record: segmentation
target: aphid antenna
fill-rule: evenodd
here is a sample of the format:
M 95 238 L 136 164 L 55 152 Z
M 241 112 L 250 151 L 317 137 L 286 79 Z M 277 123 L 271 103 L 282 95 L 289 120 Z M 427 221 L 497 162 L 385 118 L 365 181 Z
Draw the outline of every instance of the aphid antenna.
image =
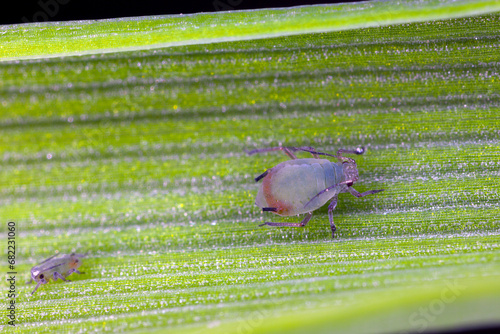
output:
M 87 252 L 83 254 L 75 253 L 70 254 L 74 256 L 75 256 L 79 258 L 82 258 L 87 256 L 90 252 L 91 251 L 87 251 Z
M 257 152 L 255 152 L 256 150 L 255 149 L 253 150 L 244 149 L 243 151 L 249 155 L 255 154 Z
M 317 152 L 317 151 L 305 148 L 288 147 L 294 151 L 299 151 L 297 150 L 308 152 L 315 155 L 321 155 L 333 157 L 338 159 L 345 158 L 341 155 L 344 153 L 359 155 L 365 154 L 366 149 L 362 146 L 354 150 L 340 149 L 337 151 L 337 155 L 330 154 L 321 152 Z
M 244 149 L 244 152 L 248 154 L 248 155 L 252 155 L 258 153 L 272 152 L 273 151 L 283 150 L 286 147 L 284 147 L 278 146 L 280 147 L 275 147 L 258 149 L 248 150 L 249 149 Z
M 312 150 L 300 149 L 296 149 L 299 150 L 311 153 L 312 154 L 328 156 L 336 158 L 342 158 L 342 156 L 338 155 L 334 155 L 326 153 L 318 152 Z
M 36 292 L 38 288 L 42 283 L 43 282 L 39 281 L 34 289 L 31 294 L 32 295 Z
M 40 265 L 52 259 L 58 255 L 58 253 L 56 253 L 56 254 L 46 259 L 40 263 L 38 264 Z
M 341 153 L 346 153 L 360 155 L 364 154 L 366 152 L 365 147 L 361 146 L 362 147 L 359 147 L 355 150 L 338 149 L 337 153 L 340 157 L 343 154 Z

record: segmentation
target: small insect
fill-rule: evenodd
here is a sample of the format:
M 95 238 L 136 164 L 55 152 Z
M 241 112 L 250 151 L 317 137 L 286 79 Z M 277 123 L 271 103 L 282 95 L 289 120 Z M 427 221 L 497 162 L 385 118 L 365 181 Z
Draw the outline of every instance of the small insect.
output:
M 48 258 L 36 266 L 31 269 L 31 278 L 27 283 L 37 282 L 37 285 L 31 294 L 33 295 L 41 284 L 47 284 L 50 279 L 56 280 L 60 279 L 64 281 L 70 281 L 65 278 L 73 273 L 82 274 L 81 272 L 77 270 L 81 265 L 81 258 L 85 257 L 88 253 L 84 254 L 79 254 L 73 253 L 71 254 L 63 254 L 59 255 L 57 254 Z
M 284 223 L 266 222 L 258 226 L 279 226 L 301 227 L 306 225 L 312 217 L 312 212 L 324 205 L 327 201 L 331 200 L 328 210 L 332 239 L 335 235 L 336 227 L 333 220 L 333 212 L 337 204 L 338 194 L 348 192 L 357 197 L 362 197 L 380 192 L 385 190 L 372 190 L 361 193 L 351 187 L 359 178 L 356 162 L 352 159 L 341 155 L 345 153 L 361 155 L 366 151 L 363 147 L 353 150 L 338 149 L 337 155 L 317 152 L 311 147 L 281 147 L 275 147 L 246 151 L 249 155 L 266 152 L 281 150 L 292 159 L 281 163 L 266 171 L 255 179 L 256 182 L 262 180 L 257 196 L 255 204 L 264 211 L 272 212 L 281 216 L 289 216 L 307 213 L 305 217 L 300 223 Z M 314 158 L 299 159 L 294 155 L 294 151 L 304 151 L 312 154 Z M 333 157 L 338 159 L 337 163 L 324 159 L 319 159 L 320 155 Z

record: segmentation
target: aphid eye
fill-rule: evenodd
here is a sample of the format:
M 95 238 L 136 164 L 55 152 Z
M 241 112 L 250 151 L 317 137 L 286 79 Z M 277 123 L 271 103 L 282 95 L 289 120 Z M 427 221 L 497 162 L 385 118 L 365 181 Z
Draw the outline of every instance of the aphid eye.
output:
M 80 261 L 77 259 L 75 259 L 75 263 L 78 263 Z
M 44 277 L 44 275 L 42 274 L 38 277 L 41 279 L 45 278 Z

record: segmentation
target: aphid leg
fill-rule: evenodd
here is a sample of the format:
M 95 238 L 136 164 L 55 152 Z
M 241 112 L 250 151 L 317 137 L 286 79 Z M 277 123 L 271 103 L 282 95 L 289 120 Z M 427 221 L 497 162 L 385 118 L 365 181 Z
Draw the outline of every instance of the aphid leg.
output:
M 34 290 L 32 291 L 31 295 L 32 295 L 36 292 L 38 288 L 42 283 L 42 281 L 39 281 L 36 286 Z
M 64 281 L 69 282 L 69 280 L 68 280 L 62 275 L 58 272 L 54 272 L 53 276 L 54 278 L 54 280 L 60 279 Z
M 268 170 L 266 171 L 262 174 L 255 178 L 255 182 L 258 182 L 259 181 L 266 176 L 269 172 Z
M 68 276 L 73 273 L 82 274 L 84 273 L 82 272 L 81 272 L 76 269 L 70 269 L 67 273 L 66 277 L 67 276 Z
M 33 278 L 29 278 L 31 279 L 24 284 L 31 284 L 33 282 Z
M 385 190 L 386 189 L 376 190 L 372 190 L 361 193 L 354 189 L 355 188 L 350 187 L 349 186 L 347 190 L 354 196 L 358 197 L 358 198 L 373 194 L 381 192 Z
M 304 208 L 308 206 L 311 202 L 324 193 L 325 193 L 336 187 L 351 183 L 352 183 L 352 180 L 347 180 L 333 185 L 321 191 L 317 194 L 310 200 L 304 205 Z
M 285 226 L 290 227 L 302 227 L 306 225 L 308 223 L 312 216 L 312 212 L 309 212 L 303 220 L 299 223 L 284 223 L 266 222 L 258 226 L 262 226 L 266 225 L 270 226 L 281 227 Z
M 335 235 L 336 227 L 333 220 L 333 212 L 337 205 L 337 200 L 338 196 L 335 196 L 332 200 L 328 207 L 328 211 L 329 219 L 330 224 L 332 233 L 332 237 L 333 239 Z
M 281 150 L 282 151 L 288 156 L 292 159 L 297 159 L 297 158 L 292 152 L 293 149 L 294 151 L 294 148 L 283 147 L 279 146 L 281 147 L 275 147 L 259 149 L 255 149 L 250 151 L 246 151 L 246 152 L 248 155 L 252 155 L 257 153 L 261 153 L 275 151 Z

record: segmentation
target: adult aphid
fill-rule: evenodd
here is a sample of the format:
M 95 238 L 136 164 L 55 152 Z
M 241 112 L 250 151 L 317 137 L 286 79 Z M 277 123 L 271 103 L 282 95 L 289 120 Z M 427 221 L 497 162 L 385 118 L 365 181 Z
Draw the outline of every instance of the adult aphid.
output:
M 64 281 L 70 281 L 65 278 L 73 273 L 82 274 L 81 272 L 77 270 L 81 265 L 81 258 L 85 257 L 88 253 L 84 254 L 79 254 L 73 253 L 71 254 L 63 254 L 59 255 L 57 254 L 48 258 L 36 266 L 31 269 L 31 279 L 27 283 L 32 283 L 34 280 L 37 284 L 35 288 L 31 294 L 33 295 L 41 284 L 46 284 L 52 278 L 55 282 L 58 278 Z
M 257 149 L 246 152 L 250 155 L 258 153 L 281 150 L 292 159 L 281 163 L 266 171 L 255 179 L 256 182 L 262 180 L 256 199 L 256 205 L 264 211 L 269 211 L 282 216 L 291 216 L 306 213 L 305 218 L 299 223 L 284 223 L 266 222 L 260 225 L 301 227 L 306 225 L 312 217 L 312 212 L 324 205 L 327 201 L 331 200 L 328 209 L 329 219 L 333 239 L 336 229 L 333 219 L 333 211 L 337 204 L 338 194 L 348 192 L 357 197 L 361 197 L 380 192 L 384 190 L 372 190 L 361 193 L 351 187 L 359 178 L 356 162 L 352 159 L 341 155 L 345 153 L 361 155 L 365 152 L 363 146 L 353 151 L 341 149 L 334 155 L 318 152 L 310 147 L 271 147 L 273 148 Z M 299 159 L 292 153 L 295 151 L 304 151 L 312 154 L 314 158 Z M 338 159 L 337 163 L 324 159 L 319 159 L 320 155 L 333 157 Z

